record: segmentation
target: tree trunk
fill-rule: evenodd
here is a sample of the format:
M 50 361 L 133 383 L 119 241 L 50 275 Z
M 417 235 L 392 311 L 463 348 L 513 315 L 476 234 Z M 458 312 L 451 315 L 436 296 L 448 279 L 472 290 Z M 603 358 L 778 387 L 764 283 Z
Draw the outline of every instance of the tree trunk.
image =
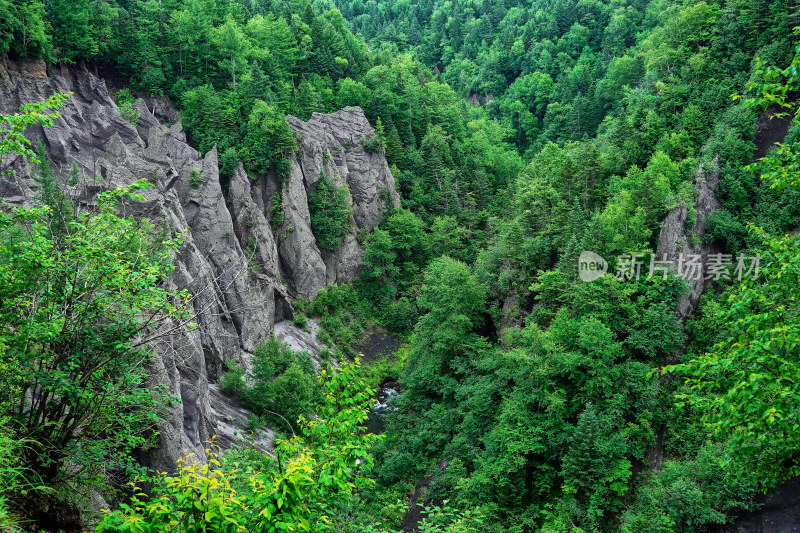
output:
M 233 54 L 231 54 L 232 75 L 233 79 L 233 88 L 235 92 L 237 88 L 236 85 L 236 81 L 235 62 L 235 58 Z

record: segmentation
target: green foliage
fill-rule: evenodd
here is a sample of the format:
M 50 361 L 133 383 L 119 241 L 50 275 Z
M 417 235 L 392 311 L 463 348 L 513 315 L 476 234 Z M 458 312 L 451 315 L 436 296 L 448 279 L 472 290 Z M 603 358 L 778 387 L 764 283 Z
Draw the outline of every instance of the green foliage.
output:
M 219 160 L 220 176 L 227 177 L 232 177 L 239 162 L 239 155 L 236 149 L 232 147 L 227 147 L 222 154 Z
M 253 355 L 251 372 L 246 376 L 238 365 L 227 363 L 228 371 L 221 376 L 220 385 L 226 390 L 240 395 L 244 404 L 249 410 L 274 427 L 293 432 L 297 429 L 294 423 L 302 415 L 309 415 L 322 398 L 314 376 L 315 370 L 309 352 L 295 352 L 286 344 L 274 338 L 263 345 L 257 346 Z
M 625 533 L 667 531 L 697 531 L 731 522 L 730 513 L 742 510 L 753 510 L 754 504 L 751 499 L 756 485 L 750 480 L 735 479 L 725 471 L 719 459 L 725 455 L 724 444 L 706 444 L 695 458 L 684 461 L 668 460 L 663 463 L 661 471 L 651 473 L 643 480 L 639 495 L 631 510 L 622 515 L 620 531 Z
M 250 114 L 247 126 L 247 132 L 240 153 L 243 162 L 249 168 L 260 174 L 277 168 L 277 163 L 296 148 L 295 139 L 286 121 L 275 108 L 262 101 L 257 100 Z
M 371 387 L 377 389 L 380 385 L 388 380 L 397 381 L 401 376 L 404 370 L 407 360 L 410 348 L 410 344 L 402 344 L 399 349 L 394 352 L 387 354 L 376 361 L 369 364 L 363 365 L 360 369 L 360 377 Z
M 423 313 L 415 328 L 412 340 L 413 349 L 409 357 L 406 380 L 413 391 L 424 391 L 428 394 L 448 396 L 454 394 L 453 371 L 457 375 L 465 371 L 462 360 L 475 351 L 485 347 L 482 339 L 473 333 L 480 320 L 480 314 L 484 307 L 485 290 L 466 265 L 445 256 L 432 262 L 426 272 L 418 303 Z
M 68 181 L 67 180 L 67 185 L 72 187 L 77 185 L 82 179 L 83 175 L 81 170 L 77 163 L 74 160 L 70 168 L 70 177 Z
M 35 0 L 21 1 L 3 0 L 0 4 L 0 25 L 3 29 L 0 33 L 0 53 L 5 54 L 9 52 L 21 56 L 38 57 L 48 57 L 51 52 L 51 36 L 47 32 L 45 7 L 43 3 Z
M 308 306 L 306 310 L 309 315 L 319 317 L 321 331 L 318 335 L 321 341 L 327 344 L 333 344 L 343 353 L 351 357 L 357 356 L 353 346 L 360 341 L 364 332 L 370 326 L 370 315 L 368 307 L 351 284 L 345 285 L 331 285 L 326 289 L 320 291 L 316 297 Z
M 0 227 L 4 235 L 0 249 L 0 277 L 3 281 L 0 315 L 6 327 L 0 335 L 0 345 L 11 370 L 3 374 L 3 403 L 15 440 L 34 443 L 20 458 L 21 464 L 43 483 L 54 486 L 66 483 L 103 482 L 104 472 L 98 465 L 126 465 L 133 450 L 151 444 L 152 429 L 163 400 L 159 391 L 146 388 L 148 380 L 146 346 L 158 324 L 168 317 L 188 318 L 182 316 L 186 293 L 173 293 L 159 285 L 172 268 L 170 257 L 181 241 L 162 237 L 148 221 L 139 222 L 115 216 L 115 209 L 125 201 L 143 198 L 134 192 L 152 186 L 141 180 L 127 187 L 100 193 L 97 212 L 71 213 L 63 217 L 64 203 L 54 204 L 45 178 L 42 198 L 51 204 L 29 209 L 19 208 L 0 216 Z
M 387 439 L 375 448 L 377 488 L 328 508 L 339 531 L 376 531 L 394 528 L 402 510 L 396 503 L 418 478 L 431 476 L 425 505 L 450 498 L 458 508 L 487 511 L 484 531 L 684 531 L 718 526 L 747 505 L 746 494 L 753 485 L 748 469 L 770 486 L 794 472 L 792 384 L 770 366 L 778 356 L 791 380 L 792 270 L 794 240 L 771 237 L 794 231 L 800 211 L 800 192 L 794 190 L 797 130 L 753 167 L 763 180 L 748 172 L 757 138 L 756 110 L 734 105 L 732 92 L 752 97 L 750 107 L 778 106 L 789 116 L 796 113 L 797 60 L 792 60 L 793 3 L 758 0 L 612 2 L 608 1 L 400 2 L 349 0 L 336 4 L 179 1 L 171 2 L 49 2 L 0 2 L 0 52 L 64 62 L 86 61 L 114 64 L 136 90 L 167 93 L 180 108 L 189 140 L 203 153 L 217 145 L 222 175 L 232 175 L 240 159 L 253 178 L 272 172 L 283 188 L 296 145 L 285 114 L 303 118 L 347 105 L 360 106 L 376 129 L 375 138 L 360 140 L 366 151 L 385 153 L 402 200 L 398 209 L 387 209 L 377 230 L 360 232 L 364 272 L 352 285 L 328 288 L 298 313 L 320 318 L 320 338 L 349 353 L 373 320 L 398 333 L 415 332 L 403 376 L 405 391 L 387 416 Z M 717 195 L 721 203 L 698 240 L 725 246 L 729 253 L 762 249 L 771 270 L 784 278 L 746 285 L 741 294 L 723 280 L 719 297 L 705 296 L 690 329 L 686 374 L 698 388 L 678 390 L 692 402 L 678 409 L 669 402 L 678 383 L 648 379 L 648 373 L 674 359 L 686 340 L 673 308 L 685 285 L 673 279 L 624 282 L 608 275 L 589 284 L 576 280 L 574 264 L 582 250 L 593 250 L 612 262 L 616 254 L 655 251 L 661 223 L 669 210 L 685 203 L 689 225 L 695 227 L 695 179 L 718 171 L 722 177 Z M 322 249 L 336 250 L 349 229 L 347 198 L 331 182 L 309 197 L 314 231 Z M 310 375 L 288 359 L 276 376 L 263 375 L 265 409 L 301 412 Z M 228 367 L 226 388 L 243 395 L 255 383 L 238 368 Z M 39 170 L 40 192 L 54 206 L 61 200 L 50 168 Z M 649 472 L 645 460 L 655 445 L 665 448 L 662 474 Z M 432 513 L 457 530 L 463 513 L 443 508 Z M 281 193 L 273 195 L 270 217 L 275 228 L 283 225 Z M 700 416 L 719 430 L 709 445 Z M 713 382 L 695 373 L 697 360 L 709 366 Z M 763 235 L 745 229 L 752 222 L 765 229 Z M 236 477 L 230 484 L 238 493 L 246 484 Z M 422 528 L 448 527 L 432 518 Z M 292 402 L 278 408 L 277 391 Z
M 345 238 L 350 227 L 350 217 L 352 213 L 351 201 L 346 185 L 338 186 L 322 173 L 308 195 L 308 204 L 313 232 L 321 248 L 330 251 L 335 251 Z
M 298 328 L 304 329 L 307 327 L 308 319 L 305 314 L 301 312 L 296 312 L 293 318 L 293 322 Z
M 88 485 L 93 491 L 106 482 L 106 469 L 124 469 L 130 466 L 133 452 L 153 445 L 154 429 L 164 402 L 163 391 L 148 389 L 147 346 L 165 319 L 188 323 L 184 308 L 189 294 L 165 290 L 160 284 L 172 269 L 171 257 L 181 242 L 159 231 L 147 220 L 137 222 L 114 214 L 123 203 L 144 198 L 135 192 L 152 186 L 144 180 L 98 195 L 96 210 L 76 211 L 55 175 L 40 141 L 34 155 L 21 131 L 29 124 L 52 126 L 57 113 L 43 113 L 48 108 L 57 108 L 68 96 L 61 93 L 42 103 L 24 105 L 20 114 L 2 118 L 8 126 L 0 150 L 30 157 L 43 165 L 33 177 L 40 207 L 15 208 L 0 214 L 0 278 L 3 282 L 0 306 L 3 393 L 0 397 L 3 449 L 0 461 L 3 492 L 0 496 L 0 521 L 5 529 L 14 527 L 19 520 L 9 512 L 8 502 L 12 499 L 27 513 L 25 501 L 35 490 L 65 495 Z M 72 180 L 77 182 L 78 166 L 72 164 Z
M 37 203 L 42 206 L 47 206 L 50 210 L 48 223 L 50 224 L 50 235 L 53 240 L 60 243 L 69 232 L 68 224 L 75 219 L 75 209 L 70 199 L 65 192 L 64 183 L 56 177 L 44 143 L 38 138 L 35 152 L 37 157 L 41 162 L 39 168 L 35 170 L 31 177 L 35 185 L 31 188 L 37 192 Z M 73 161 L 72 175 L 76 167 Z
M 190 172 L 189 180 L 191 188 L 195 189 L 200 187 L 203 182 L 203 178 L 199 170 L 193 168 Z
M 798 449 L 794 446 L 796 425 L 794 414 L 797 410 L 794 372 L 800 329 L 794 310 L 798 283 L 798 249 L 796 236 L 775 237 L 750 223 L 749 228 L 762 243 L 757 249 L 760 262 L 758 275 L 729 290 L 726 305 L 715 310 L 716 319 L 727 326 L 727 335 L 708 352 L 681 364 L 668 366 L 664 370 L 683 376 L 689 389 L 678 397 L 691 404 L 700 412 L 714 434 L 729 440 L 730 456 L 726 463 L 741 478 L 754 477 L 764 490 L 772 489 L 798 473 Z M 770 183 L 770 188 L 797 187 L 788 177 L 792 171 L 793 147 L 782 145 L 750 168 Z M 775 103 L 786 108 L 785 94 L 796 84 L 796 68 L 790 67 L 784 71 L 773 68 L 761 72 L 768 82 L 758 87 L 763 97 L 748 101 L 750 105 Z M 796 55 L 792 65 L 797 65 Z
M 371 480 L 363 475 L 371 469 L 374 461 L 367 450 L 380 437 L 362 432 L 372 394 L 358 379 L 355 365 L 344 365 L 334 373 L 322 372 L 319 383 L 324 401 L 317 409 L 313 418 L 299 418 L 300 435 L 278 442 L 275 461 L 263 455 L 259 458 L 244 450 L 225 455 L 222 459 L 210 448 L 208 465 L 193 461 L 190 456 L 182 460 L 175 475 L 163 474 L 155 477 L 150 495 L 144 493 L 137 482 L 132 483 L 133 495 L 131 504 L 122 504 L 119 510 L 107 513 L 97 532 L 159 532 L 167 529 L 181 532 L 204 531 L 333 531 L 331 513 L 341 502 L 369 486 Z
M 363 271 L 358 283 L 358 288 L 363 297 L 377 306 L 381 307 L 389 304 L 392 300 L 396 291 L 391 284 L 398 276 L 400 271 L 396 264 L 397 260 L 397 255 L 393 249 L 392 237 L 387 232 L 381 229 L 376 229 L 367 239 L 365 252 L 362 258 L 363 266 Z
M 69 63 L 73 63 L 79 60 L 92 60 L 100 58 L 104 53 L 108 52 L 108 30 L 103 26 L 110 25 L 118 15 L 117 10 L 105 3 L 98 5 L 93 5 L 91 1 L 81 0 L 74 2 L 63 0 L 55 0 L 48 4 L 48 20 L 52 26 L 53 46 L 52 54 L 54 59 Z
M 283 218 L 282 195 L 279 191 L 272 195 L 272 204 L 270 208 L 270 212 L 271 216 L 270 221 L 274 228 L 279 228 L 283 223 Z
M 362 144 L 364 148 L 367 152 L 374 153 L 378 153 L 382 152 L 384 148 L 382 140 L 380 136 L 376 135 L 369 139 L 362 140 Z
M 21 527 L 25 522 L 23 514 L 18 511 L 13 503 L 13 499 L 29 491 L 36 492 L 47 488 L 39 484 L 32 472 L 25 468 L 21 458 L 26 452 L 26 447 L 32 444 L 14 438 L 12 432 L 8 430 L 10 419 L 5 417 L 0 423 L 2 430 L 0 434 L 0 442 L 2 446 L 0 453 L 0 481 L 2 481 L 2 492 L 0 496 L 0 528 L 9 532 L 21 531 Z M 5 410 L 9 406 L 3 406 Z M 9 366 L 4 364 L 5 369 Z
M 760 84 L 752 82 L 749 89 L 757 93 L 758 97 L 746 100 L 749 106 L 765 109 L 771 106 L 778 108 L 777 112 L 773 113 L 770 119 L 778 119 L 791 116 L 794 125 L 800 123 L 800 108 L 791 99 L 789 95 L 791 91 L 796 91 L 800 77 L 800 44 L 795 47 L 795 55 L 790 65 L 784 69 L 766 65 L 759 57 L 757 64 L 756 76 L 763 76 L 764 82 Z M 761 158 L 754 164 L 749 169 L 759 173 L 762 179 L 770 181 L 770 187 L 779 190 L 789 186 L 795 188 L 800 187 L 800 180 L 797 176 L 800 169 L 800 163 L 797 155 L 798 151 L 796 146 L 780 143 L 770 156 Z
M 485 525 L 484 518 L 479 510 L 469 510 L 465 511 L 457 509 L 449 505 L 447 501 L 443 501 L 443 506 L 422 506 L 425 516 L 421 521 L 419 525 L 419 531 L 422 533 L 476 533 L 482 530 Z
M 731 327 L 730 337 L 715 346 L 713 351 L 683 364 L 668 366 L 666 370 L 685 377 L 691 389 L 679 397 L 684 401 L 689 401 L 700 411 L 715 433 L 731 437 L 732 454 L 736 460 L 731 467 L 743 469 L 739 475 L 754 473 L 764 488 L 773 488 L 798 472 L 794 430 L 796 425 L 792 413 L 797 409 L 794 370 L 797 364 L 793 356 L 800 334 L 791 306 L 798 296 L 798 258 L 796 237 L 774 238 L 755 228 L 763 240 L 763 245 L 759 280 L 747 280 L 736 290 L 731 292 L 725 308 L 718 311 L 722 321 Z
M 119 112 L 121 116 L 135 127 L 136 127 L 140 118 L 140 112 L 136 109 L 132 107 L 135 99 L 128 88 L 126 88 L 118 91 L 115 96 Z
M 554 527 L 555 522 L 573 523 L 587 530 L 608 527 L 609 516 L 626 509 L 634 460 L 642 459 L 654 442 L 658 413 L 654 384 L 645 377 L 651 366 L 640 360 L 661 358 L 681 342 L 679 326 L 673 317 L 672 305 L 680 287 L 630 287 L 612 278 L 598 285 L 580 284 L 575 295 L 561 304 L 567 306 L 543 327 L 532 324 L 521 330 L 507 330 L 503 348 L 489 348 L 475 330 L 483 325 L 483 289 L 464 267 L 449 259 L 439 259 L 430 266 L 420 300 L 427 312 L 417 323 L 404 379 L 406 390 L 387 422 L 387 441 L 377 449 L 379 483 L 388 485 L 421 475 L 444 452 L 452 469 L 457 459 L 463 467 L 440 477 L 434 496 L 449 495 L 462 507 L 492 502 L 501 509 L 515 509 L 515 519 L 497 529 L 510 528 L 524 520 L 525 527 Z M 557 503 L 558 512 L 548 519 L 544 505 Z M 531 501 L 543 514 L 522 515 Z M 620 408 L 633 416 L 627 423 L 620 416 Z M 560 286 L 562 298 L 572 289 Z
M 382 224 L 390 239 L 389 243 L 390 251 L 395 257 L 395 267 L 399 270 L 391 278 L 397 283 L 399 291 L 404 292 L 408 290 L 419 281 L 419 277 L 430 257 L 429 244 L 425 230 L 425 223 L 410 210 L 398 209 Z
M 245 390 L 244 372 L 240 365 L 233 359 L 226 359 L 225 364 L 226 372 L 220 376 L 219 383 L 222 389 L 226 392 L 233 394 L 240 394 Z
M 190 137 L 201 152 L 209 151 L 216 144 L 219 152 L 223 153 L 230 147 L 235 147 L 243 145 L 236 117 L 235 103 L 229 96 L 210 85 L 203 85 L 187 90 L 181 94 L 183 106 L 181 117 L 183 125 Z M 263 135 L 258 124 L 253 124 L 251 135 L 254 139 L 259 135 Z M 247 162 L 246 154 L 241 154 L 242 161 Z M 269 146 L 263 149 L 269 151 Z
M 247 258 L 249 272 L 253 274 L 263 274 L 263 268 L 258 257 L 259 253 L 259 244 L 257 240 L 252 237 L 248 237 L 247 245 L 245 251 Z M 253 223 L 248 222 L 248 227 Z
M 26 128 L 34 124 L 40 124 L 46 127 L 51 127 L 55 124 L 55 120 L 60 116 L 57 110 L 66 102 L 69 97 L 68 93 L 60 93 L 52 96 L 43 102 L 25 104 L 20 107 L 20 112 L 12 115 L 6 115 L 0 114 L 0 155 L 15 154 L 28 157 L 32 162 L 37 164 L 41 162 L 30 147 L 31 141 L 22 134 Z M 4 161 L 0 156 L 0 164 Z

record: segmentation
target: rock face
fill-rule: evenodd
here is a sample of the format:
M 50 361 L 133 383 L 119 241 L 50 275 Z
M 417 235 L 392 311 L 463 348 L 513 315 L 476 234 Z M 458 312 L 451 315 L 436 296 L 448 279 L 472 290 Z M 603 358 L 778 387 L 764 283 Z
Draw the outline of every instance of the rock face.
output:
M 666 256 L 668 260 L 676 260 L 681 253 L 685 257 L 692 255 L 700 256 L 700 262 L 704 265 L 708 264 L 708 255 L 721 251 L 718 246 L 704 242 L 700 239 L 705 233 L 711 214 L 721 206 L 716 194 L 720 179 L 717 156 L 712 163 L 712 169 L 708 173 L 701 165 L 696 172 L 694 213 L 695 223 L 690 225 L 689 210 L 684 203 L 670 210 L 663 224 L 659 237 L 656 254 L 660 258 Z M 702 273 L 700 279 L 688 281 L 691 292 L 678 300 L 676 310 L 677 317 L 684 323 L 694 312 L 709 282 Z
M 658 259 L 665 258 L 670 261 L 675 261 L 681 253 L 685 257 L 697 255 L 701 264 L 708 264 L 708 255 L 721 251 L 718 245 L 704 242 L 701 238 L 705 232 L 712 213 L 721 206 L 716 194 L 719 187 L 718 157 L 713 160 L 711 173 L 707 173 L 701 165 L 697 170 L 695 184 L 696 195 L 694 205 L 694 225 L 691 224 L 688 206 L 684 202 L 671 210 L 665 219 L 660 232 L 656 252 Z M 687 280 L 690 292 L 679 297 L 676 303 L 675 313 L 678 320 L 683 324 L 693 315 L 702 296 L 712 281 L 706 280 L 704 271 L 698 280 Z M 664 456 L 664 443 L 666 424 L 662 424 L 658 429 L 655 444 L 649 451 L 645 459 L 651 469 L 660 470 Z M 684 350 L 683 346 L 668 356 L 668 364 L 676 364 Z M 658 383 L 662 384 L 671 377 L 663 375 Z
M 160 428 L 161 444 L 153 459 L 153 466 L 168 470 L 185 450 L 204 458 L 203 443 L 216 434 L 224 447 L 246 428 L 247 413 L 214 385 L 230 358 L 248 369 L 253 349 L 273 335 L 275 321 L 292 317 L 292 299 L 297 296 L 313 296 L 330 282 L 349 281 L 359 272 L 361 249 L 355 238 L 357 231 L 377 225 L 384 205 L 380 191 L 384 187 L 394 203 L 399 200 L 383 153 L 367 153 L 360 139 L 375 136 L 360 108 L 348 108 L 332 115 L 315 115 L 307 124 L 291 116 L 290 121 L 302 153 L 292 160 L 290 179 L 283 186 L 285 222 L 275 233 L 267 220 L 276 182 L 274 177 L 252 181 L 239 165 L 224 195 L 220 182 L 216 149 L 202 156 L 188 144 L 174 108 L 161 99 L 138 100 L 135 105 L 141 116 L 136 126 L 122 119 L 104 81 L 83 68 L 47 71 L 41 62 L 18 64 L 0 62 L 0 113 L 14 113 L 21 104 L 40 101 L 58 91 L 73 91 L 54 128 L 30 127 L 29 137 L 43 139 L 57 175 L 67 178 L 74 163 L 85 178 L 66 189 L 77 205 L 91 206 L 98 192 L 147 177 L 156 186 L 145 193 L 146 202 L 130 204 L 128 214 L 147 218 L 183 234 L 183 243 L 175 259 L 176 267 L 168 283 L 194 294 L 191 304 L 197 326 L 192 330 L 165 323 L 153 348 L 152 382 L 165 385 L 181 400 L 172 407 L 170 419 Z M 346 241 L 335 253 L 320 252 L 311 229 L 306 196 L 322 168 L 330 178 L 349 186 L 353 205 L 352 225 Z M 5 160 L 3 171 L 13 169 L 16 175 L 0 177 L 0 195 L 12 205 L 30 205 L 36 195 L 30 185 L 31 167 L 22 157 L 12 157 Z M 283 335 L 291 335 L 292 324 L 283 325 Z M 201 180 L 189 179 L 196 170 Z
M 286 273 L 289 283 L 298 296 L 313 297 L 330 283 L 350 282 L 357 271 L 363 251 L 357 240 L 358 231 L 376 226 L 381 219 L 383 208 L 382 189 L 395 205 L 399 203 L 394 181 L 382 152 L 372 153 L 364 147 L 364 141 L 374 138 L 375 133 L 360 108 L 348 107 L 329 115 L 314 113 L 307 123 L 289 115 L 288 122 L 295 135 L 300 155 L 295 156 L 289 177 L 281 191 L 284 220 L 280 229 L 279 248 L 281 265 Z M 323 174 L 339 186 L 345 185 L 350 189 L 352 213 L 350 229 L 344 241 L 334 253 L 319 248 L 312 232 L 308 203 L 308 194 Z
M 698 168 L 696 174 L 694 211 L 695 223 L 691 226 L 688 207 L 684 203 L 672 209 L 664 221 L 658 240 L 657 255 L 673 259 L 679 254 L 700 256 L 702 265 L 708 264 L 708 255 L 724 251 L 719 243 L 708 243 L 701 239 L 708 227 L 710 218 L 714 211 L 722 206 L 717 196 L 721 177 L 718 155 L 712 162 L 710 169 Z M 761 510 L 747 513 L 733 524 L 719 530 L 741 533 L 748 532 L 797 531 L 799 523 L 797 477 L 769 497 L 758 494 L 756 501 L 765 506 Z M 758 120 L 758 130 L 755 140 L 754 158 L 761 157 L 777 142 L 782 142 L 788 131 L 789 124 L 783 120 L 771 120 L 772 114 L 778 110 L 773 108 L 762 113 Z M 713 281 L 702 278 L 689 281 L 690 291 L 678 299 L 675 311 L 678 319 L 684 324 L 689 320 L 697 309 L 700 299 Z M 662 425 L 658 430 L 655 444 L 647 454 L 646 461 L 652 469 L 659 470 L 663 461 L 666 425 Z M 685 346 L 670 355 L 667 364 L 677 363 Z M 664 374 L 659 383 L 672 378 Z

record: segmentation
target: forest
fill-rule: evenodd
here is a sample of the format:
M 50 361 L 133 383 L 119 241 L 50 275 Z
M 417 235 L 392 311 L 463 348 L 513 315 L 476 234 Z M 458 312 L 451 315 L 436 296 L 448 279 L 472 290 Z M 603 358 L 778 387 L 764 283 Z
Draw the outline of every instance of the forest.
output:
M 166 392 L 149 388 L 147 337 L 161 321 L 184 320 L 188 294 L 167 283 L 182 236 L 118 213 L 152 186 L 144 180 L 99 195 L 96 211 L 81 210 L 64 194 L 42 145 L 24 136 L 30 124 L 51 128 L 71 96 L 64 92 L 0 117 L 0 158 L 26 157 L 34 164 L 39 204 L 0 211 L 0 531 L 46 531 L 30 510 L 41 503 L 79 509 L 96 532 L 300 531 L 465 533 L 600 532 L 650 533 L 724 531 L 800 474 L 800 248 L 800 115 L 798 111 L 800 1 L 779 0 L 0 0 L 0 56 L 16 61 L 41 60 L 52 68 L 89 67 L 112 79 L 118 113 L 134 126 L 141 119 L 137 97 L 165 97 L 177 108 L 190 144 L 203 154 L 216 146 L 223 192 L 241 164 L 253 182 L 271 176 L 284 184 L 298 149 L 286 115 L 304 119 L 350 106 L 361 107 L 377 133 L 363 148 L 386 157 L 401 203 L 386 209 L 378 228 L 358 237 L 364 249 L 359 277 L 295 302 L 295 324 L 317 321 L 330 363 L 318 372 L 308 356 L 274 340 L 255 349 L 251 371 L 231 363 L 218 382 L 253 414 L 255 426 L 281 428 L 273 457 L 246 446 L 224 451 L 211 441 L 207 465 L 186 458 L 170 472 L 149 471 L 141 457 L 157 440 L 153 428 L 171 400 Z M 687 276 L 653 274 L 668 220 L 682 209 L 688 228 L 677 251 L 705 250 L 718 261 L 701 297 Z M 347 192 L 323 175 L 307 202 L 319 248 L 334 252 L 343 244 L 351 215 Z M 379 361 L 359 362 L 358 345 L 374 327 L 391 332 L 404 346 Z M 362 431 L 379 385 L 389 380 L 399 385 L 380 436 Z M 607 261 L 607 273 L 587 283 L 578 274 L 584 251 Z M 108 494 L 109 510 L 97 511 L 73 496 L 96 491 Z M 284 216 L 279 188 L 265 216 L 279 229 Z M 717 182 L 715 209 L 700 214 L 705 183 Z

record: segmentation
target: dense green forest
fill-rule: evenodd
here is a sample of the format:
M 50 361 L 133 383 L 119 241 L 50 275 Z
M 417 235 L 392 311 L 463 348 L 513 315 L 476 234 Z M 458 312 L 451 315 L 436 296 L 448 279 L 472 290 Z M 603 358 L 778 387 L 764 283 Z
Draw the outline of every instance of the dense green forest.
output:
M 337 357 L 348 360 L 365 328 L 378 323 L 409 342 L 401 353 L 371 366 L 346 366 L 316 377 L 308 358 L 274 342 L 255 351 L 256 373 L 247 381 L 239 368 L 229 368 L 221 384 L 270 425 L 287 416 L 298 434 L 281 442 L 277 462 L 246 449 L 221 453 L 214 469 L 185 463 L 173 477 L 143 473 L 127 463 L 147 419 L 158 416 L 159 396 L 141 390 L 145 375 L 125 373 L 146 356 L 129 342 L 138 324 L 125 308 L 160 308 L 181 298 L 160 288 L 177 242 L 114 215 L 113 205 L 136 189 L 106 197 L 108 209 L 78 217 L 58 194 L 43 195 L 44 208 L 16 211 L 0 218 L 0 301 L 4 428 L 2 519 L 10 520 L 34 485 L 64 494 L 69 483 L 101 483 L 74 466 L 94 461 L 118 461 L 149 482 L 102 522 L 99 531 L 300 531 L 397 532 L 415 486 L 426 486 L 420 532 L 708 532 L 753 508 L 756 491 L 771 491 L 800 472 L 798 270 L 800 257 L 795 231 L 800 217 L 796 119 L 782 145 L 755 162 L 758 115 L 766 108 L 795 119 L 800 3 L 794 0 L 495 0 L 377 0 L 291 1 L 247 0 L 0 0 L 0 54 L 68 65 L 82 61 L 112 70 L 130 83 L 116 94 L 121 114 L 134 123 L 133 94 L 166 95 L 178 108 L 191 142 L 202 152 L 218 147 L 223 182 L 241 161 L 252 179 L 284 175 L 296 143 L 285 119 L 360 105 L 378 133 L 370 149 L 385 152 L 402 200 L 364 240 L 363 274 L 350 285 L 331 286 L 313 301 L 297 302 L 297 323 L 316 316 Z M 702 241 L 733 257 L 760 255 L 759 279 L 719 278 L 685 325 L 674 312 L 689 286 L 676 276 L 629 279 L 609 274 L 589 284 L 578 279 L 578 256 L 588 249 L 606 258 L 655 252 L 662 223 L 671 209 L 685 204 L 693 221 L 697 176 L 718 173 L 720 207 L 709 218 Z M 52 269 L 83 272 L 87 255 L 110 253 L 106 271 L 89 274 L 105 296 L 85 314 L 119 313 L 114 332 L 77 331 L 55 342 L 47 322 L 70 300 L 34 286 Z M 324 178 L 310 202 L 315 234 L 324 249 L 336 250 L 346 231 L 346 192 Z M 117 432 L 79 433 L 46 402 L 71 395 L 92 408 L 99 429 L 118 408 L 131 414 Z M 380 437 L 359 433 L 375 385 L 390 375 L 403 386 Z M 42 161 L 39 180 L 49 184 L 48 164 L 19 135 L 27 123 L 50 121 L 43 106 L 4 118 L 1 153 L 15 151 Z M 91 340 L 90 362 L 42 369 L 25 338 L 68 348 Z M 115 394 L 92 380 L 93 361 L 117 352 Z M 33 453 L 15 428 L 40 422 L 47 428 L 46 453 Z M 55 311 L 16 317 L 14 309 L 50 297 Z M 39 410 L 18 408 L 33 382 Z M 276 227 L 282 219 L 278 197 L 270 216 Z M 189 493 L 202 495 L 203 510 L 185 499 Z M 121 281 L 138 276 L 139 283 L 125 291 Z M 120 245 L 118 234 L 135 235 Z M 131 264 L 132 253 L 148 258 Z

